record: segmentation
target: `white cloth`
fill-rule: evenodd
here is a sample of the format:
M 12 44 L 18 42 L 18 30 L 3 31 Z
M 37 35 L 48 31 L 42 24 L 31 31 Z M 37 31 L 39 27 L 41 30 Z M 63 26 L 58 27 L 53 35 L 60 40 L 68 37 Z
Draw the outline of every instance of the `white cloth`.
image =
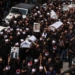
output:
M 32 44 L 32 43 L 27 40 L 23 41 L 25 42 L 22 42 L 20 46 L 22 47 L 20 48 L 30 48 Z
M 63 24 L 63 22 L 61 22 L 60 20 L 56 22 L 49 26 L 50 30 L 55 31 L 55 29 L 56 29 L 60 28 Z
M 53 19 L 58 19 L 58 17 L 54 10 L 51 10 L 50 18 L 51 17 Z
M 2 31 L 2 30 L 7 28 L 8 27 L 0 26 L 0 31 Z
M 27 40 L 32 40 L 30 41 L 35 42 L 37 40 L 35 36 L 33 35 Z

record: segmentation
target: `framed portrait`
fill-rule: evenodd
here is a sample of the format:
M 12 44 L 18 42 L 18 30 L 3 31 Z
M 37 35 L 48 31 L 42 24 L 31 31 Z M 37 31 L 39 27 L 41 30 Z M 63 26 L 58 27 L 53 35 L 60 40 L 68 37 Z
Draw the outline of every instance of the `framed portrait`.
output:
M 34 23 L 33 27 L 33 31 L 36 32 L 40 32 L 40 23 Z
M 11 59 L 18 59 L 19 55 L 19 47 L 11 47 L 11 52 L 10 53 Z

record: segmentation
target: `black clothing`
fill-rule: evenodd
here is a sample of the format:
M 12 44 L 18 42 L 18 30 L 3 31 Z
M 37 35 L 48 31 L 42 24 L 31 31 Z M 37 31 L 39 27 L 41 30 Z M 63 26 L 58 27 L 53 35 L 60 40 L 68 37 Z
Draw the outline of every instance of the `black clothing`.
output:
M 46 74 L 43 70 L 42 72 L 38 71 L 36 75 L 46 75 Z

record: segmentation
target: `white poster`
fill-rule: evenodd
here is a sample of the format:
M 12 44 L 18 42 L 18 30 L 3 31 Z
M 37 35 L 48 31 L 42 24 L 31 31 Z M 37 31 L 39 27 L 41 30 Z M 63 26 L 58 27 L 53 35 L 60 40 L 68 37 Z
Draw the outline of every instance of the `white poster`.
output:
M 40 32 L 40 23 L 34 23 L 33 27 L 33 31 L 36 32 Z
M 10 53 L 11 59 L 18 59 L 19 55 L 19 47 L 11 47 L 11 52 Z

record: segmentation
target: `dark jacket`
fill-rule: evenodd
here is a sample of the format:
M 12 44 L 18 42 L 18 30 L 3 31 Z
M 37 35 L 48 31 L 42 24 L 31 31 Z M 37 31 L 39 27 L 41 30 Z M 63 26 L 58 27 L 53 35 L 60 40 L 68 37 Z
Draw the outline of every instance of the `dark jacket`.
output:
M 49 71 L 45 74 L 48 75 L 56 75 L 56 72 L 55 71 L 51 72 Z

